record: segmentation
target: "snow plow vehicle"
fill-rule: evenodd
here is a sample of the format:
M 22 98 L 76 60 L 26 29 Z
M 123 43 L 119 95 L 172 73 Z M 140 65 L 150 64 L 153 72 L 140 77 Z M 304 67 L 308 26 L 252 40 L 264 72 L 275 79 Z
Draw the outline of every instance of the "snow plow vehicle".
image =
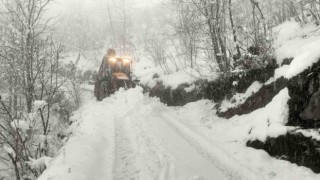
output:
M 117 56 L 115 50 L 113 49 L 109 49 L 107 53 L 103 58 L 98 72 L 96 76 L 94 90 L 94 94 L 99 101 L 103 100 L 103 99 L 121 88 L 128 89 L 128 88 L 132 88 L 134 84 L 133 84 L 131 75 L 132 73 L 132 60 L 130 57 L 124 56 Z

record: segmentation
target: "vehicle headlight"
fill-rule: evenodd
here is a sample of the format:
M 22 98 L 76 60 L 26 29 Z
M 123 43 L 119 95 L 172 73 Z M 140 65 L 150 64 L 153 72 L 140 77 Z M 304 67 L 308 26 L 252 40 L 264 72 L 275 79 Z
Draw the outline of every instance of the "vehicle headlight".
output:
M 123 61 L 125 64 L 132 62 L 129 60 L 131 59 L 124 58 Z
M 110 57 L 109 60 L 111 63 L 114 63 L 118 60 L 114 57 Z

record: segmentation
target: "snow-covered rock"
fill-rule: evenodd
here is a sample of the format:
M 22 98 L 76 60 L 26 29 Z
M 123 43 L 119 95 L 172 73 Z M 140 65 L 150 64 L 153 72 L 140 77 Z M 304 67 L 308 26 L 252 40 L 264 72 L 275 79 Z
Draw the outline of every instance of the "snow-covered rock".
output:
M 251 140 L 259 140 L 263 142 L 268 138 L 266 137 L 278 137 L 278 136 L 286 134 L 288 130 L 288 127 L 284 125 L 287 123 L 288 119 L 288 111 L 289 109 L 287 103 L 289 99 L 288 90 L 289 89 L 285 88 L 276 96 L 273 98 L 272 102 L 268 104 L 265 108 L 256 111 L 259 111 L 254 118 L 255 120 L 251 126 L 249 131 L 249 135 L 248 139 Z
M 253 94 L 257 92 L 262 86 L 264 85 L 257 81 L 256 81 L 251 84 L 251 85 L 246 91 L 245 93 L 237 93 L 229 100 L 225 100 L 222 102 L 219 110 L 221 111 L 219 112 L 224 112 L 231 108 L 237 107 L 238 106 L 244 103 L 247 99 L 248 98 Z
M 282 64 L 282 61 L 287 58 L 293 58 L 291 63 L 286 72 L 285 77 L 289 79 L 298 74 L 302 72 L 306 69 L 310 67 L 315 63 L 319 61 L 320 57 L 320 36 L 314 34 L 319 30 L 317 26 L 311 25 L 306 25 L 303 27 L 299 26 L 297 22 L 286 22 L 282 24 L 275 28 L 275 31 L 279 33 L 274 44 L 276 57 L 278 64 Z

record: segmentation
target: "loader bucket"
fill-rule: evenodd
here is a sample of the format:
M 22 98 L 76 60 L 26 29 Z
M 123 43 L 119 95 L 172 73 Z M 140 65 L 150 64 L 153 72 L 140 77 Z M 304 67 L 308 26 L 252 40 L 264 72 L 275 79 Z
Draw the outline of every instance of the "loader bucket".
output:
M 128 76 L 126 75 L 128 74 L 122 73 L 114 73 L 113 75 L 115 79 L 120 80 L 130 80 Z
M 122 88 L 127 89 L 132 88 L 132 84 L 133 84 L 130 79 L 127 75 L 128 74 L 122 73 L 113 73 L 113 80 L 112 84 L 114 89 L 117 90 L 122 87 Z

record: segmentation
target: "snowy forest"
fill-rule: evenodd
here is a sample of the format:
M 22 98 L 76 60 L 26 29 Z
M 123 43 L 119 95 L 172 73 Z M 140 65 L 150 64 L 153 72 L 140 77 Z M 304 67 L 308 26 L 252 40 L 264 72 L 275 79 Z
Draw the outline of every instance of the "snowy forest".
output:
M 112 179 L 119 180 L 134 179 L 149 180 L 153 179 L 162 180 L 248 179 L 257 180 L 263 179 L 312 180 L 320 178 L 320 12 L 320 0 L 0 0 L 0 180 L 101 180 Z

